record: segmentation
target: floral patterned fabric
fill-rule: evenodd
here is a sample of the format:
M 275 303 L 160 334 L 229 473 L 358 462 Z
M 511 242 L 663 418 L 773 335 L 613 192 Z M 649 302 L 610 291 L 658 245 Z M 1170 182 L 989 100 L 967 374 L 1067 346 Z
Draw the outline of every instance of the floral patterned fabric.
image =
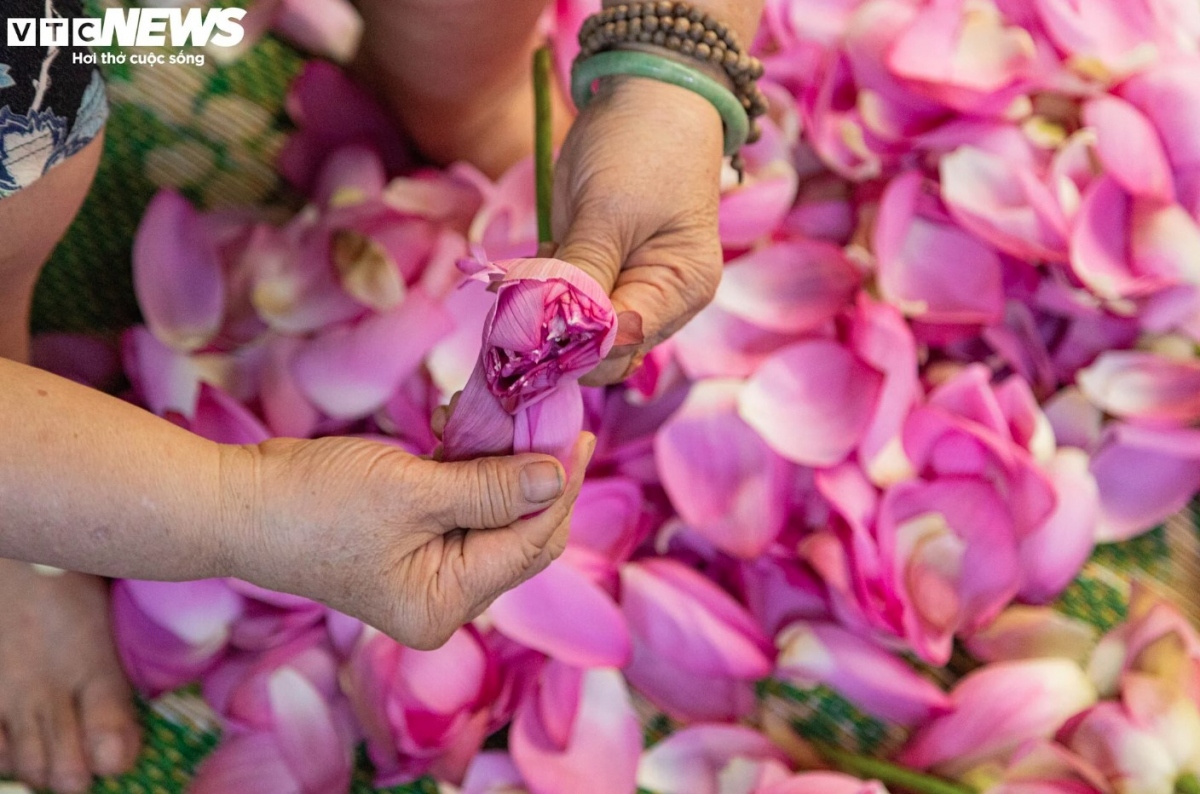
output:
M 27 187 L 55 166 L 79 151 L 97 137 L 107 118 L 108 110 L 103 81 L 95 67 L 76 61 L 88 50 L 76 47 L 10 47 L 0 42 L 0 199 Z M 43 18 L 48 8 L 56 16 L 68 19 L 83 15 L 80 0 L 4 0 L 4 18 Z

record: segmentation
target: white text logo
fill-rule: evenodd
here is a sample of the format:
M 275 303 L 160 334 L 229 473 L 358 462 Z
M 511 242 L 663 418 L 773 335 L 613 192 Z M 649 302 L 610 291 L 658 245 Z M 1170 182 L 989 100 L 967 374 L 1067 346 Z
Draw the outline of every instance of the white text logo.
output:
M 108 9 L 103 18 L 11 18 L 7 20 L 7 44 L 11 47 L 30 46 L 53 47 L 110 47 L 114 45 L 125 47 L 204 47 L 210 45 L 218 47 L 233 47 L 242 42 L 245 33 L 240 21 L 247 13 L 244 9 L 154 9 Z

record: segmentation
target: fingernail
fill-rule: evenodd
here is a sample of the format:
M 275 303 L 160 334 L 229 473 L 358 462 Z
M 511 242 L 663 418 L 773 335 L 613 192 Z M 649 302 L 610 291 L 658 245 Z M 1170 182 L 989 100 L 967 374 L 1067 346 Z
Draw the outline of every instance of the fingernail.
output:
M 536 462 L 528 465 L 521 470 L 520 481 L 523 494 L 528 502 L 538 503 L 550 501 L 558 497 L 562 492 L 564 485 L 561 474 L 561 469 L 555 464 L 548 462 Z
M 123 742 L 115 735 L 107 734 L 99 737 L 91 743 L 93 769 L 101 774 L 110 774 L 118 770 L 123 760 L 124 750 Z

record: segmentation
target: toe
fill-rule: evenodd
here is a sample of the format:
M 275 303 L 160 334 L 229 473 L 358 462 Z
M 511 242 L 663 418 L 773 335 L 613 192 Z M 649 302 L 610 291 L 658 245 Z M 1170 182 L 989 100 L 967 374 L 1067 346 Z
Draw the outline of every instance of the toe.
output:
M 84 687 L 79 696 L 80 715 L 86 750 L 92 772 L 100 776 L 111 776 L 127 772 L 135 761 L 140 745 L 140 730 L 133 710 L 132 693 L 123 679 L 111 680 L 98 680 Z
M 92 778 L 83 748 L 83 737 L 73 703 L 65 700 L 45 712 L 43 719 L 44 742 L 49 751 L 48 786 L 59 794 L 74 794 L 87 790 Z
M 40 722 L 33 710 L 23 710 L 10 715 L 7 725 L 15 774 L 23 782 L 35 788 L 45 787 L 47 780 L 47 754 L 43 739 Z

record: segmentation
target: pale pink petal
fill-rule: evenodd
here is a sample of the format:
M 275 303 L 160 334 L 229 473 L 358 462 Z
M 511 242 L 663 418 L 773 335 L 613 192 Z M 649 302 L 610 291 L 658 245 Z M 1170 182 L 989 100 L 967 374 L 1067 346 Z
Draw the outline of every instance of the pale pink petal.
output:
M 768 330 L 751 320 L 746 320 L 711 303 L 672 338 L 674 352 L 686 376 L 698 380 L 709 378 L 745 378 L 750 376 L 762 361 L 778 350 L 794 341 L 794 336 Z
M 812 772 L 795 775 L 787 780 L 769 785 L 759 790 L 756 794 L 889 794 L 883 784 L 876 781 L 864 781 L 844 774 L 825 772 Z
M 1037 180 L 1032 170 L 995 153 L 971 146 L 965 146 L 942 158 L 940 165 L 942 196 L 951 214 L 962 227 L 1005 252 L 1029 261 L 1063 261 L 1067 259 L 1066 229 L 1049 188 Z
M 1147 293 L 1164 285 L 1160 281 L 1141 278 L 1133 271 L 1128 260 L 1131 208 L 1131 199 L 1111 176 L 1104 176 L 1094 182 L 1085 195 L 1071 240 L 1071 265 L 1074 272 L 1087 287 L 1102 298 L 1116 298 Z
M 363 29 L 363 20 L 353 5 L 347 0 L 283 0 L 275 19 L 275 29 L 283 36 L 314 55 L 327 57 L 339 63 L 349 63 L 357 52 Z
M 1029 740 L 1050 738 L 1070 718 L 1095 702 L 1097 693 L 1078 664 L 1065 659 L 1042 659 L 989 665 L 963 679 L 950 694 L 956 710 L 946 716 L 937 718 L 916 733 L 897 759 L 900 763 L 922 769 L 932 768 L 942 774 L 957 776 L 988 761 L 1005 763 L 1022 743 Z
M 843 460 L 861 440 L 873 416 L 883 383 L 883 376 L 849 350 L 832 341 L 815 340 L 798 343 L 782 350 L 763 363 L 747 383 L 738 400 L 739 412 L 744 421 L 756 430 L 773 449 L 790 461 L 811 466 L 832 466 Z
M 549 703 L 542 692 L 543 708 L 558 710 L 568 708 L 576 712 L 564 746 L 554 741 L 535 705 L 536 698 L 528 698 L 518 709 L 510 733 L 510 751 L 532 794 L 607 794 L 634 790 L 638 762 L 642 742 L 640 726 L 621 675 L 616 670 L 596 669 L 572 672 L 581 679 L 577 703 Z M 550 661 L 547 670 L 562 663 Z
M 127 331 L 122 338 L 122 360 L 125 371 L 146 408 L 160 416 L 173 412 L 188 417 L 193 416 L 200 389 L 200 372 L 191 358 L 168 347 L 143 326 L 137 326 Z
M 313 200 L 321 206 L 335 208 L 355 206 L 379 199 L 387 183 L 387 177 L 384 164 L 378 152 L 367 146 L 355 144 L 342 147 L 329 156 L 322 167 L 313 190 Z
M 632 633 L 641 641 L 651 645 L 655 653 L 692 673 L 715 676 L 720 675 L 749 679 L 761 678 L 770 671 L 769 642 L 744 608 L 709 580 L 679 562 L 665 558 L 644 560 L 623 566 L 621 570 L 621 605 Z
M 630 649 L 629 631 L 620 609 L 605 592 L 569 564 L 558 562 L 516 588 L 501 595 L 491 606 L 488 613 L 497 630 L 527 646 L 568 664 L 581 667 L 621 667 L 628 660 Z
M 562 381 L 551 395 L 537 403 L 518 410 L 513 417 L 513 454 L 529 452 L 553 455 L 561 460 L 567 460 L 583 426 L 583 408 L 581 392 L 577 381 Z
M 1200 165 L 1200 142 L 1194 132 L 1200 126 L 1200 87 L 1195 79 L 1196 69 L 1200 67 L 1200 62 L 1193 56 L 1164 64 L 1133 77 L 1121 86 L 1119 94 L 1148 117 L 1161 138 L 1171 162 L 1176 169 L 1186 169 Z
M 621 477 L 611 477 L 600 479 L 589 477 L 582 486 L 573 511 L 571 521 L 571 545 L 586 548 L 612 563 L 625 561 L 641 538 L 640 530 L 643 496 L 641 487 L 635 481 Z
M 1124 418 L 1187 425 L 1200 420 L 1200 363 L 1192 359 L 1172 358 L 1149 352 L 1131 351 L 1111 351 L 1103 353 L 1091 366 L 1078 373 L 1077 383 L 1089 400 L 1106 412 Z
M 1097 542 L 1110 542 L 1128 539 L 1151 529 L 1185 506 L 1200 487 L 1200 432 L 1193 430 L 1156 430 L 1115 423 L 1105 434 L 1090 466 L 1100 493 L 1100 518 L 1097 528 Z
M 259 395 L 264 418 L 273 435 L 294 438 L 307 438 L 313 435 L 321 418 L 320 412 L 309 400 L 297 385 L 292 373 L 292 358 L 303 345 L 303 340 L 280 335 L 273 335 L 268 343 L 267 362 L 263 371 Z
M 133 253 L 133 277 L 139 305 L 150 329 L 158 339 L 178 350 L 187 352 L 201 348 L 217 334 L 222 322 L 225 298 L 225 282 L 214 241 L 209 237 L 202 218 L 180 194 L 165 189 L 157 194 L 148 207 L 138 230 Z
M 780 652 L 775 675 L 804 687 L 823 684 L 833 689 L 865 712 L 902 725 L 921 724 L 950 710 L 950 699 L 928 679 L 918 674 L 891 652 L 832 623 L 798 622 L 787 627 L 776 639 Z
M 194 794 L 226 794 L 237 791 L 252 791 L 264 794 L 317 794 L 304 789 L 284 757 L 273 734 L 254 732 L 229 736 L 200 766 L 188 790 Z M 349 785 L 349 778 L 344 782 Z
M 1037 658 L 1064 658 L 1085 665 L 1096 647 L 1097 631 L 1093 626 L 1062 614 L 1051 607 L 1012 605 L 988 626 L 965 640 L 966 647 L 974 657 L 984 662 L 1014 661 Z
M 348 783 L 352 767 L 351 749 L 343 740 L 335 726 L 331 706 L 309 680 L 291 667 L 285 667 L 270 676 L 267 686 L 275 721 L 277 739 L 281 753 L 288 762 L 292 772 L 306 792 L 334 791 Z
M 850 345 L 862 361 L 883 374 L 883 382 L 872 418 L 863 434 L 857 450 L 859 460 L 874 483 L 890 483 L 907 475 L 909 467 L 900 441 L 904 422 L 911 409 L 921 400 L 923 390 L 918 378 L 916 342 L 910 328 L 895 308 L 860 294 L 850 332 Z
M 638 770 L 638 786 L 661 794 L 720 794 L 719 776 L 722 770 L 735 759 L 787 762 L 783 752 L 761 733 L 746 727 L 737 725 L 704 724 L 686 728 L 670 735 L 655 745 L 642 756 Z
M 1175 194 L 1172 173 L 1162 142 L 1149 120 L 1132 105 L 1114 96 L 1106 95 L 1088 101 L 1084 106 L 1084 122 L 1095 130 L 1097 138 L 1096 152 L 1104 167 L 1123 188 L 1133 195 L 1151 198 L 1164 202 L 1173 202 Z
M 359 418 L 382 406 L 403 381 L 416 370 L 425 354 L 453 328 L 453 321 L 439 303 L 414 289 L 399 307 L 386 313 L 370 316 L 352 326 L 332 329 L 298 350 L 292 360 L 292 369 L 297 385 L 312 402 L 330 416 L 341 418 Z
M 446 401 L 456 392 L 464 388 L 469 379 L 479 355 L 486 319 L 495 301 L 495 296 L 488 291 L 486 285 L 473 279 L 467 279 L 456 289 L 452 290 L 442 303 L 448 314 L 454 318 L 455 326 L 453 332 L 436 344 L 427 357 L 427 365 L 435 382 L 441 389 Z
M 1022 582 L 1019 595 L 1023 600 L 1034 603 L 1046 603 L 1059 595 L 1075 578 L 1094 549 L 1096 538 L 1096 526 L 1099 515 L 1099 498 L 1096 481 L 1088 469 L 1090 461 L 1081 450 L 1060 449 L 1047 467 L 1056 492 L 1057 503 L 1053 513 L 1044 524 L 1022 540 L 1019 549 Z
M 497 751 L 486 751 L 476 754 L 468 768 L 461 790 L 461 794 L 504 794 L 521 788 L 524 783 L 519 770 L 508 753 Z
M 792 467 L 778 455 L 736 414 L 742 385 L 733 381 L 703 381 L 693 386 L 683 407 L 662 426 L 654 440 L 655 459 L 661 481 L 677 510 L 688 525 L 720 549 L 743 558 L 757 557 L 777 536 L 785 522 Z
M 909 316 L 936 323 L 990 323 L 999 319 L 1004 309 L 1000 259 L 993 249 L 954 226 L 918 216 L 916 209 L 923 179 L 921 173 L 913 171 L 892 181 L 882 200 L 874 236 L 875 251 L 878 259 L 879 286 L 884 298 Z
M 804 333 L 818 329 L 849 305 L 861 279 L 857 269 L 838 247 L 820 242 L 794 241 L 776 244 L 757 250 L 727 264 L 715 300 L 722 309 L 769 330 L 784 333 Z

